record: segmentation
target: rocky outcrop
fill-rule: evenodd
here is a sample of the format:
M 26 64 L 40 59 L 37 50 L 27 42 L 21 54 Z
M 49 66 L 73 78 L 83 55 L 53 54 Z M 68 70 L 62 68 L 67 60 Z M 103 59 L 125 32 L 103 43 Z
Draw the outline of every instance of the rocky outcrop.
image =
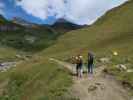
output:
M 32 44 L 38 39 L 34 36 L 27 35 L 23 37 L 25 38 L 25 39 L 28 43 Z
M 127 71 L 127 69 L 128 69 L 126 65 L 122 64 L 118 64 L 117 66 L 116 64 L 116 68 L 120 70 L 121 71 Z
M 2 62 L 4 63 L 0 63 L 0 71 L 5 72 L 12 67 L 16 67 L 17 62 Z

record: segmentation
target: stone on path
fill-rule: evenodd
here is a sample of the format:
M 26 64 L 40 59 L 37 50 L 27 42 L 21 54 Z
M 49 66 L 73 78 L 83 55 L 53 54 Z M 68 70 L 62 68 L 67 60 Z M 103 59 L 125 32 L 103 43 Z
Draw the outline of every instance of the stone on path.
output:
M 89 92 L 95 91 L 98 87 L 95 85 L 90 85 L 88 89 L 88 93 Z

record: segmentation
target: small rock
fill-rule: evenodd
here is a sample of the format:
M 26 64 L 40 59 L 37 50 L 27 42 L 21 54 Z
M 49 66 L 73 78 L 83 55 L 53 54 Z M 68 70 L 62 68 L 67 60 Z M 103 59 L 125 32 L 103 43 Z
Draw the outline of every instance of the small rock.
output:
M 129 69 L 128 68 L 127 73 L 132 73 L 133 71 L 133 69 Z
M 100 83 L 94 83 L 99 86 L 100 85 L 102 84 Z
M 100 86 L 101 90 L 105 90 L 105 86 L 101 86 L 101 88 Z
M 33 43 L 36 41 L 36 37 L 35 36 L 31 36 L 27 35 L 25 36 L 25 40 L 32 44 Z
M 103 83 L 95 83 L 97 86 L 101 88 L 102 91 L 103 89 L 104 91 L 105 87 Z
M 16 58 L 20 58 L 19 59 L 23 57 L 20 55 L 16 55 Z
M 102 63 L 106 63 L 110 62 L 110 59 L 108 58 L 101 58 L 98 60 Z
M 90 85 L 88 89 L 88 92 L 95 91 L 97 88 L 98 87 L 94 85 Z
M 16 62 L 4 62 L 0 64 L 0 71 L 5 72 L 12 67 L 15 67 L 16 66 Z
M 16 55 L 16 58 L 23 60 L 28 60 L 32 57 L 29 55 Z
M 124 71 L 128 69 L 127 68 L 126 65 L 122 64 L 118 64 L 120 65 L 116 65 L 116 69 L 117 67 L 120 71 Z

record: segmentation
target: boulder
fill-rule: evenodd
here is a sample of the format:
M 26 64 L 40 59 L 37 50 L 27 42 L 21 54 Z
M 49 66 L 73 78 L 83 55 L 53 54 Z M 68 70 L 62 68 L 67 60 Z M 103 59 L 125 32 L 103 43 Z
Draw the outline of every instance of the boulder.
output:
M 0 71 L 4 72 L 11 68 L 11 67 L 15 67 L 16 66 L 16 62 L 2 62 L 4 63 L 0 63 Z
M 106 58 L 101 58 L 98 60 L 102 63 L 109 63 L 110 62 L 110 58 L 108 58 L 104 57 Z
M 116 68 L 117 68 L 121 71 L 126 71 L 128 69 L 126 65 L 122 64 L 118 64 L 117 66 L 116 64 Z
M 128 68 L 127 73 L 133 73 L 133 69 L 129 69 Z
M 29 42 L 31 44 L 32 44 L 38 39 L 34 36 L 32 36 L 26 35 L 25 38 L 25 40 Z
M 17 53 L 16 58 L 21 59 L 22 57 L 22 56 L 18 54 Z

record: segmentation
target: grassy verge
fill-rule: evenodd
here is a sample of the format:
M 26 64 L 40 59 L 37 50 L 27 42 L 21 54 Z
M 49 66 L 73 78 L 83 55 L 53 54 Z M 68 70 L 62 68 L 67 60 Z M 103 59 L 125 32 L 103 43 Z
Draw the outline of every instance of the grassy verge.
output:
M 129 89 L 131 95 L 133 96 L 133 76 L 132 78 L 133 74 L 133 70 L 132 72 L 133 68 L 133 63 L 131 59 L 132 59 L 132 58 L 124 56 L 125 57 L 116 56 L 118 57 L 112 57 L 111 62 L 107 64 L 107 66 L 105 70 L 105 72 L 107 72 L 109 74 L 114 75 L 117 79 L 118 80 L 122 83 L 123 86 Z M 125 69 L 121 69 L 117 67 L 120 63 L 121 64 L 123 65 L 128 69 L 123 70 Z M 131 70 L 131 72 L 128 72 L 128 70 Z
M 56 64 L 52 63 L 45 59 L 40 59 L 36 61 L 36 60 L 29 61 L 19 65 L 19 67 L 15 68 L 10 71 L 5 73 L 0 76 L 1 82 L 7 81 L 4 87 L 5 87 L 1 95 L 1 99 L 4 100 L 62 100 L 62 98 L 64 98 L 63 100 L 68 100 L 73 98 L 66 96 L 69 85 L 70 86 L 72 82 L 71 80 L 71 76 L 68 75 L 69 72 L 65 70 L 61 67 Z

